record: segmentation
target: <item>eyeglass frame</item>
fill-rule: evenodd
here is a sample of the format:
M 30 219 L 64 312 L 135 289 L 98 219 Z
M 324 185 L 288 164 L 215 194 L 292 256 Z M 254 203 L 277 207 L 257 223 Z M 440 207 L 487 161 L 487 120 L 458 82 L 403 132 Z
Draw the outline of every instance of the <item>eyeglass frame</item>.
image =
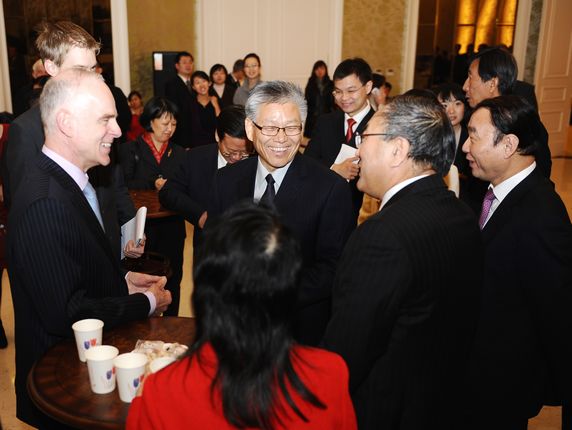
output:
M 284 135 L 290 137 L 297 136 L 302 133 L 303 127 L 303 125 L 301 124 L 294 126 L 279 127 L 275 126 L 261 126 L 256 123 L 253 121 L 251 121 L 254 126 L 260 131 L 262 135 L 270 137 L 274 137 L 278 135 L 281 129 L 282 131 L 283 129 Z M 269 128 L 275 129 L 277 131 L 273 134 L 267 134 L 263 132 L 264 128 L 268 129 Z M 297 133 L 295 134 L 288 134 L 286 130 L 288 128 L 297 128 Z
M 356 148 L 359 148 L 363 142 L 364 137 L 375 136 L 392 136 L 392 134 L 388 133 L 367 133 L 361 134 L 357 131 L 354 135 L 354 141 Z
M 363 84 L 359 87 L 354 89 L 348 90 L 335 89 L 331 92 L 334 98 L 338 98 L 343 97 L 344 93 L 350 96 L 354 94 L 367 85 Z

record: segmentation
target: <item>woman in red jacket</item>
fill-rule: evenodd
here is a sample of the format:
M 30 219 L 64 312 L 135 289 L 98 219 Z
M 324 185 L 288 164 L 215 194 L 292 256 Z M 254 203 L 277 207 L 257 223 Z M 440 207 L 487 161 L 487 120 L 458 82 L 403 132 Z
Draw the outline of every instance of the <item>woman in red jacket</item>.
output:
M 142 396 L 133 400 L 126 425 L 128 429 L 224 429 L 247 428 L 274 429 L 357 429 L 355 417 L 348 390 L 348 372 L 344 361 L 334 353 L 295 344 L 291 335 L 290 322 L 296 299 L 297 285 L 301 264 L 299 245 L 293 236 L 269 210 L 251 205 L 234 208 L 206 228 L 204 245 L 197 257 L 194 272 L 195 289 L 193 299 L 197 321 L 197 338 L 187 357 L 146 378 Z

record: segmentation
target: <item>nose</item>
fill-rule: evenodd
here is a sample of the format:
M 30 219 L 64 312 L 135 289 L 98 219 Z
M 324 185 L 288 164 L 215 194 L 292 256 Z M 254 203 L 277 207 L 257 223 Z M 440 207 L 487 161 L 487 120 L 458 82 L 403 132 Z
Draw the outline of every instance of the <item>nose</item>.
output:
M 467 77 L 463 85 L 463 88 L 462 88 L 465 93 L 467 93 L 469 89 L 469 78 Z
M 280 142 L 284 142 L 286 141 L 288 137 L 286 135 L 285 130 L 284 128 L 280 128 L 277 134 L 274 138 L 274 140 Z
M 468 137 L 464 143 L 463 143 L 461 148 L 464 153 L 469 153 L 470 151 L 470 140 Z
M 112 118 L 108 123 L 109 129 L 109 134 L 111 134 L 114 138 L 118 138 L 122 135 L 121 130 L 117 122 L 116 118 Z

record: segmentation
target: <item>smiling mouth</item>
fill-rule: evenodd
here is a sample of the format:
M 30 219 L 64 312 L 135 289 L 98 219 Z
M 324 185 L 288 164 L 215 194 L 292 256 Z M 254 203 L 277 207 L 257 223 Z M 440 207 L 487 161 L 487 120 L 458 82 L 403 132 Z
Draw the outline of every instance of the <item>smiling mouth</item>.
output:
M 287 152 L 286 151 L 290 148 L 286 146 L 282 147 L 269 147 L 270 150 L 274 152 L 281 153 Z
M 112 144 L 110 143 L 102 143 L 101 145 L 105 148 L 111 148 Z

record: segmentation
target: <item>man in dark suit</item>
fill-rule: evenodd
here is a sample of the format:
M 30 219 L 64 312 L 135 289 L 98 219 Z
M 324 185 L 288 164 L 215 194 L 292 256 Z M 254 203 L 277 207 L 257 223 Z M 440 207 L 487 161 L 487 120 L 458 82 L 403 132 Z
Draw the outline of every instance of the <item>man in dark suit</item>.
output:
M 469 375 L 471 394 L 466 400 L 466 405 L 471 407 L 470 429 L 526 429 L 528 419 L 538 414 L 543 404 L 557 402 L 569 403 L 572 395 L 572 345 L 570 338 L 572 327 L 572 227 L 564 205 L 551 183 L 540 170 L 535 160 L 543 128 L 535 109 L 518 96 L 502 96 L 481 102 L 472 115 L 469 124 L 469 138 L 463 146 L 474 176 L 490 183 L 483 205 L 480 221 L 485 250 L 484 283 L 480 319 L 474 346 Z
M 171 180 L 167 181 L 159 193 L 160 202 L 164 207 L 177 212 L 184 216 L 186 220 L 194 225 L 193 243 L 195 250 L 200 242 L 201 232 L 207 219 L 207 205 L 209 198 L 209 193 L 216 170 L 249 157 L 253 152 L 251 143 L 247 140 L 244 126 L 245 122 L 245 112 L 242 106 L 232 105 L 223 109 L 217 119 L 217 129 L 218 143 L 200 146 L 187 152 L 186 162 L 183 166 Z
M 350 389 L 360 429 L 461 429 L 458 419 L 465 397 L 460 385 L 476 326 L 482 270 L 481 265 L 482 253 L 478 227 L 473 212 L 447 189 L 442 177 L 449 170 L 455 146 L 454 133 L 445 112 L 435 99 L 405 94 L 396 98 L 371 119 L 365 132 L 358 138 L 360 163 L 359 189 L 382 201 L 381 210 L 358 227 L 349 239 L 339 263 L 334 284 L 332 316 L 322 345 L 345 358 L 350 374 Z
M 516 61 L 513 55 L 503 47 L 493 47 L 479 51 L 473 58 L 470 64 L 467 78 L 463 86 L 470 108 L 475 108 L 481 101 L 499 96 L 513 93 L 515 86 L 518 69 Z M 551 168 L 552 163 L 550 149 L 548 145 L 548 132 L 541 122 L 540 137 L 536 154 L 536 160 L 539 170 L 546 178 L 550 178 Z M 525 89 L 526 85 L 521 83 L 516 86 L 518 92 L 530 100 L 530 88 Z
M 295 311 L 294 330 L 297 341 L 315 346 L 320 340 L 330 315 L 330 301 L 332 281 L 339 256 L 353 224 L 351 199 L 349 187 L 343 179 L 313 160 L 298 153 L 302 137 L 301 131 L 308 110 L 303 94 L 299 88 L 292 84 L 279 81 L 269 81 L 256 86 L 247 100 L 245 128 L 248 138 L 253 142 L 258 155 L 219 170 L 215 176 L 208 207 L 209 221 L 228 208 L 244 200 L 257 201 L 275 208 L 284 224 L 290 228 L 300 241 L 304 267 L 302 274 L 298 303 Z
M 56 23 L 46 22 L 40 26 L 36 42 L 36 46 L 44 63 L 45 69 L 50 76 L 57 76 L 60 72 L 73 68 L 83 68 L 87 70 L 94 70 L 96 65 L 96 56 L 100 46 L 83 28 L 69 21 L 61 21 Z M 2 163 L 2 175 L 4 183 L 4 202 L 9 207 L 19 197 L 16 193 L 26 171 L 26 163 L 40 151 L 44 142 L 44 134 L 41 121 L 39 106 L 36 105 L 17 118 L 12 124 Z M 120 259 L 120 226 L 131 219 L 136 213 L 119 167 L 112 162 L 109 166 L 97 166 L 89 171 L 90 183 L 95 187 L 101 207 L 101 213 L 105 226 L 105 232 L 112 245 L 112 251 Z M 127 255 L 134 257 L 141 255 L 143 246 L 136 248 L 131 240 L 125 251 Z
M 352 192 L 355 219 L 357 219 L 363 198 L 363 193 L 357 189 L 356 185 L 359 174 L 359 169 L 355 155 L 338 157 L 343 143 L 355 148 L 355 134 L 363 132 L 374 111 L 367 100 L 372 88 L 372 71 L 367 62 L 360 58 L 346 59 L 339 64 L 333 75 L 334 85 L 333 93 L 336 104 L 340 109 L 328 114 L 323 115 L 318 118 L 312 137 L 303 155 L 314 158 L 349 181 Z
M 105 234 L 100 208 L 93 188 L 88 181 L 87 170 L 99 164 L 108 165 L 113 139 L 120 135 L 113 96 L 99 74 L 73 68 L 59 74 L 48 82 L 41 96 L 40 105 L 45 134 L 45 145 L 28 165 L 9 216 L 10 230 L 8 236 L 8 263 L 15 318 L 17 416 L 25 422 L 43 428 L 62 428 L 37 410 L 26 392 L 26 378 L 33 364 L 47 349 L 63 339 L 73 337 L 71 327 L 74 322 L 86 318 L 103 319 L 106 329 L 127 321 L 143 318 L 155 312 L 162 312 L 171 301 L 170 293 L 164 290 L 166 278 L 130 272 L 124 274 Z
M 175 67 L 177 74 L 165 84 L 165 96 L 175 104 L 179 111 L 177 126 L 173 139 L 175 143 L 185 148 L 190 148 L 191 146 L 193 127 L 193 121 L 198 121 L 197 113 L 194 110 L 191 76 L 193 72 L 194 62 L 193 56 L 189 52 L 183 51 L 178 53 L 175 59 Z

